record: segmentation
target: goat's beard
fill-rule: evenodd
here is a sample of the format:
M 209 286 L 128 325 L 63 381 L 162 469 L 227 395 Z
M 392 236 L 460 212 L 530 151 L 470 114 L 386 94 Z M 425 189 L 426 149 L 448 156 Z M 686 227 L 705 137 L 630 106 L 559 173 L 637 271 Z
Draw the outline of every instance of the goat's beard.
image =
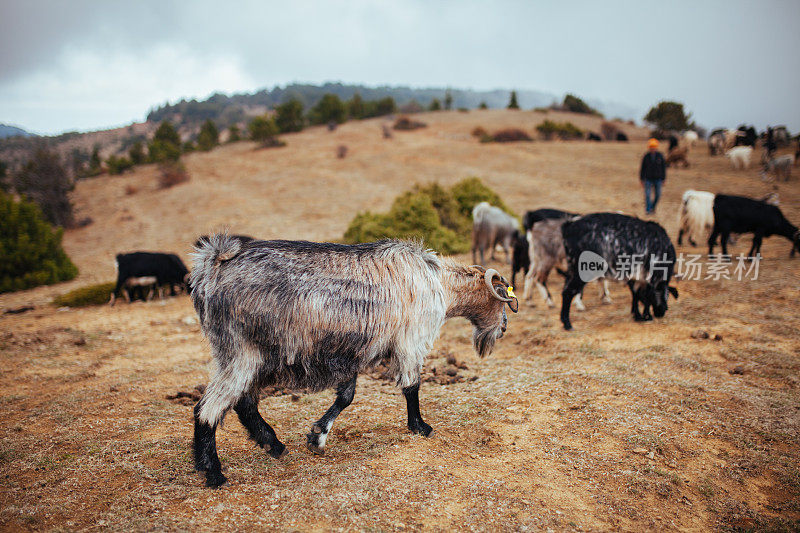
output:
M 502 335 L 502 329 L 499 327 L 493 327 L 486 329 L 474 328 L 473 339 L 474 347 L 479 356 L 483 358 L 492 353 L 495 343 Z

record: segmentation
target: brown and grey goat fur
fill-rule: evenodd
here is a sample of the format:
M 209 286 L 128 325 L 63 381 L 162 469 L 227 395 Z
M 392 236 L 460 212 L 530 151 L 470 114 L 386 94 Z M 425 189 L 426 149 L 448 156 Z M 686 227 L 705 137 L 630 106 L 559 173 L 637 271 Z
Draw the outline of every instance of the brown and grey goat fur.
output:
M 214 439 L 215 429 L 230 408 L 234 409 L 254 440 L 276 458 L 286 449 L 257 411 L 258 388 L 270 385 L 314 390 L 337 388 L 337 400 L 307 435 L 309 450 L 323 454 L 327 435 L 336 416 L 353 400 L 357 375 L 386 360 L 407 400 L 409 430 L 428 436 L 431 430 L 419 414 L 418 395 L 421 368 L 446 319 L 462 315 L 474 324 L 473 346 L 482 357 L 490 353 L 506 327 L 505 303 L 516 310 L 517 300 L 507 295 L 508 283 L 494 271 L 457 265 L 412 242 L 388 240 L 358 245 L 345 245 L 299 241 L 242 241 L 223 235 L 213 235 L 196 249 L 192 281 L 192 300 L 211 348 L 216 369 L 195 412 L 195 460 L 197 468 L 206 471 L 206 485 L 218 486 L 226 481 L 221 472 Z
M 567 267 L 566 256 L 561 229 L 564 223 L 575 217 L 562 217 L 560 218 L 545 219 L 534 223 L 528 233 L 530 268 L 526 274 L 523 295 L 523 299 L 529 301 L 534 283 L 548 307 L 555 307 L 547 283 L 550 272 L 555 268 L 565 271 Z M 601 280 L 600 295 L 603 303 L 611 303 L 606 280 Z M 582 293 L 575 296 L 576 307 L 582 311 L 586 309 L 582 301 Z

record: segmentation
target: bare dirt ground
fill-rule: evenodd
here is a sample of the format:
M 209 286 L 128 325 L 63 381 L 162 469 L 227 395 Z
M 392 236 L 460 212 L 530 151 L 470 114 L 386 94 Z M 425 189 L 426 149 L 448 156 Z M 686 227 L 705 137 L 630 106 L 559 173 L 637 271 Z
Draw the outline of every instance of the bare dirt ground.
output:
M 778 236 L 766 240 L 758 281 L 679 281 L 680 298 L 660 321 L 642 324 L 631 321 L 627 288 L 612 285 L 613 305 L 601 305 L 591 285 L 586 291 L 587 312 L 573 314 L 574 332 L 563 332 L 555 309 L 547 309 L 537 297 L 509 319 L 509 330 L 490 357 L 480 361 L 471 348 L 469 324 L 449 321 L 429 360 L 421 395 L 423 414 L 436 431 L 430 440 L 407 433 L 404 401 L 392 383 L 374 375 L 361 377 L 355 401 L 334 424 L 325 457 L 314 456 L 304 448 L 305 433 L 332 401 L 332 393 L 266 396 L 260 410 L 291 452 L 277 462 L 251 443 L 235 416 L 230 416 L 216 438 L 228 484 L 219 490 L 206 490 L 189 457 L 192 432 L 191 400 L 166 398 L 206 382 L 209 356 L 187 295 L 159 302 L 65 310 L 46 306 L 53 296 L 79 286 L 113 279 L 113 255 L 135 249 L 173 251 L 186 257 L 195 236 L 222 227 L 264 238 L 339 239 L 356 211 L 387 209 L 396 195 L 414 184 L 436 180 L 448 185 L 471 175 L 479 176 L 519 212 L 544 205 L 582 212 L 616 210 L 644 216 L 637 172 L 644 143 L 541 142 L 483 146 L 468 134 L 475 126 L 533 128 L 543 115 L 531 112 L 477 111 L 418 115 L 430 127 L 382 140 L 380 120 L 345 124 L 332 134 L 320 127 L 286 137 L 286 148 L 259 150 L 246 141 L 185 158 L 192 181 L 165 191 L 156 190 L 155 168 L 144 167 L 131 174 L 80 182 L 74 197 L 80 214 L 94 218 L 92 226 L 65 233 L 65 247 L 82 272 L 73 282 L 0 296 L 0 308 L 36 304 L 34 312 L 0 317 L 0 530 L 271 530 L 451 530 L 797 530 L 800 526 L 800 333 L 800 259 L 788 259 L 789 243 Z M 690 153 L 691 168 L 671 170 L 656 218 L 674 238 L 680 194 L 688 188 L 757 196 L 770 191 L 753 170 L 738 172 L 700 146 Z M 800 187 L 796 179 L 779 185 L 783 212 L 800 223 Z M 598 119 L 550 113 L 597 130 Z M 751 240 L 745 236 L 732 251 L 745 253 Z M 335 158 L 340 143 L 349 146 L 347 159 Z M 691 337 L 699 329 L 722 340 Z M 629 127 L 631 138 L 643 139 L 646 132 Z M 557 295 L 561 282 L 555 275 L 550 284 Z

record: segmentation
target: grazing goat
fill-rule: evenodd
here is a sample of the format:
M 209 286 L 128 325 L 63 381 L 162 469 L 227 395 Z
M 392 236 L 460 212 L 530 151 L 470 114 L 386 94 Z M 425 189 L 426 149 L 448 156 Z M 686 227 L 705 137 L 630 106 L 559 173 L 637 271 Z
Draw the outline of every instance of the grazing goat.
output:
M 115 262 L 117 273 L 117 282 L 108 304 L 113 306 L 119 293 L 129 278 L 155 277 L 157 286 L 169 285 L 172 297 L 176 294 L 175 287 L 186 288 L 188 279 L 188 270 L 180 258 L 174 254 L 143 252 L 135 252 L 126 254 L 117 254 Z
M 767 159 L 766 157 L 764 158 L 762 171 L 760 173 L 762 180 L 769 181 L 768 173 L 773 173 L 776 180 L 780 181 L 780 177 L 783 176 L 783 181 L 789 181 L 791 176 L 791 170 L 795 162 L 795 156 L 791 154 L 781 156 Z
M 206 472 L 206 486 L 217 487 L 225 482 L 216 448 L 215 431 L 227 411 L 232 407 L 254 441 L 276 459 L 287 451 L 258 411 L 258 389 L 266 385 L 317 390 L 336 387 L 336 401 L 307 433 L 307 446 L 313 453 L 324 454 L 326 439 L 336 417 L 353 401 L 357 376 L 384 360 L 389 366 L 406 399 L 409 430 L 428 437 L 432 430 L 420 414 L 418 393 L 422 366 L 446 319 L 463 316 L 473 323 L 473 346 L 481 357 L 488 355 L 507 328 L 506 303 L 515 313 L 519 305 L 506 280 L 493 269 L 460 266 L 412 242 L 386 240 L 368 244 L 348 245 L 294 241 L 241 241 L 222 235 L 213 235 L 196 250 L 192 275 L 192 299 L 217 367 L 194 413 L 194 454 L 196 469 Z
M 587 136 L 587 140 L 590 141 L 595 141 L 600 142 L 602 141 L 602 137 L 596 133 L 592 132 L 589 132 Z
M 709 152 L 711 156 L 715 156 L 724 153 L 726 145 L 725 130 L 718 129 L 713 131 L 711 135 L 708 138 L 708 142 Z
M 685 144 L 684 146 L 677 146 L 674 148 L 670 149 L 666 158 L 666 166 L 668 167 L 673 164 L 681 163 L 684 168 L 690 167 L 687 157 L 689 149 Z
M 742 125 L 737 129 L 734 141 L 734 146 L 746 146 L 755 147 L 758 136 L 754 127 Z
M 753 149 L 751 146 L 737 146 L 725 152 L 726 157 L 728 157 L 734 169 L 745 169 L 749 168 Z
M 709 255 L 712 255 L 717 236 L 721 236 L 722 255 L 728 255 L 727 244 L 731 233 L 754 233 L 753 242 L 747 257 L 754 257 L 759 254 L 763 238 L 773 235 L 780 235 L 793 242 L 790 256 L 794 256 L 796 249 L 800 249 L 800 233 L 797 227 L 788 222 L 778 207 L 756 200 L 744 197 L 717 194 L 713 205 L 714 225 L 712 233 L 708 240 L 709 250 Z
M 530 210 L 525 213 L 522 219 L 522 225 L 525 232 L 529 232 L 535 223 L 544 220 L 562 218 L 569 218 L 577 216 L 577 214 L 568 212 L 562 210 L 550 208 L 543 208 L 535 210 Z
M 625 133 L 621 132 L 617 132 L 616 137 L 616 141 L 623 142 L 628 142 L 628 137 Z
M 692 130 L 688 130 L 683 133 L 682 137 L 684 142 L 691 147 L 694 148 L 696 144 L 699 139 L 699 136 L 697 132 Z
M 689 243 L 693 246 L 698 246 L 696 241 L 702 234 L 705 239 L 705 233 L 711 231 L 714 225 L 714 218 L 713 209 L 715 194 L 706 191 L 686 190 L 683 194 L 681 206 L 679 213 L 679 230 L 677 244 L 682 245 L 684 234 L 688 239 Z M 780 206 L 779 196 L 777 192 L 771 192 L 757 201 L 776 206 Z M 734 243 L 733 235 L 729 242 Z
M 555 306 L 547 285 L 547 280 L 552 269 L 562 267 L 561 273 L 566 267 L 566 256 L 563 243 L 562 226 L 569 219 L 561 217 L 543 220 L 535 223 L 528 233 L 530 244 L 529 252 L 531 267 L 526 275 L 523 300 L 529 299 L 531 292 L 531 286 L 535 283 L 548 308 Z M 602 280 L 600 293 L 603 303 L 611 303 L 606 280 Z M 578 294 L 575 301 L 577 309 L 581 311 L 585 310 L 582 300 L 582 294 Z
M 666 231 L 656 223 L 614 213 L 595 213 L 570 220 L 561 225 L 568 266 L 567 279 L 562 292 L 561 320 L 565 330 L 571 330 L 570 309 L 573 298 L 581 292 L 585 284 L 593 279 L 610 277 L 620 280 L 626 280 L 632 296 L 631 311 L 636 321 L 652 320 L 651 306 L 656 317 L 663 317 L 668 308 L 668 293 L 678 298 L 678 290 L 668 285 L 674 273 L 676 253 Z M 644 305 L 643 312 L 638 311 L 640 302 Z
M 506 253 L 506 262 L 510 264 L 511 256 L 511 245 L 514 231 L 519 229 L 519 223 L 517 219 L 506 213 L 500 208 L 492 206 L 487 202 L 481 202 L 474 207 L 472 213 L 473 217 L 472 252 L 473 263 L 477 263 L 476 258 L 476 252 L 480 252 L 480 264 L 484 264 L 485 259 L 484 255 L 487 249 L 491 250 L 491 259 L 494 260 L 495 246 L 500 243 Z

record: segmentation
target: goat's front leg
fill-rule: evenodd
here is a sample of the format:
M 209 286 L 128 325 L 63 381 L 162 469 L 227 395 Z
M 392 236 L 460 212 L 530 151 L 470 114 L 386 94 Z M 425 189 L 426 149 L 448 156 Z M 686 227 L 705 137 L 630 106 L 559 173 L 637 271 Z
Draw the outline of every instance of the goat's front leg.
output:
M 334 403 L 316 423 L 312 427 L 311 432 L 307 434 L 307 448 L 314 453 L 324 455 L 326 440 L 329 432 L 337 416 L 347 407 L 351 404 L 355 394 L 357 376 L 353 376 L 350 380 L 340 383 L 337 387 L 337 394 Z
M 426 437 L 431 436 L 433 430 L 431 426 L 424 422 L 421 416 L 419 405 L 419 383 L 402 389 L 404 395 L 407 403 L 408 421 L 408 428 L 413 433 L 420 434 Z

